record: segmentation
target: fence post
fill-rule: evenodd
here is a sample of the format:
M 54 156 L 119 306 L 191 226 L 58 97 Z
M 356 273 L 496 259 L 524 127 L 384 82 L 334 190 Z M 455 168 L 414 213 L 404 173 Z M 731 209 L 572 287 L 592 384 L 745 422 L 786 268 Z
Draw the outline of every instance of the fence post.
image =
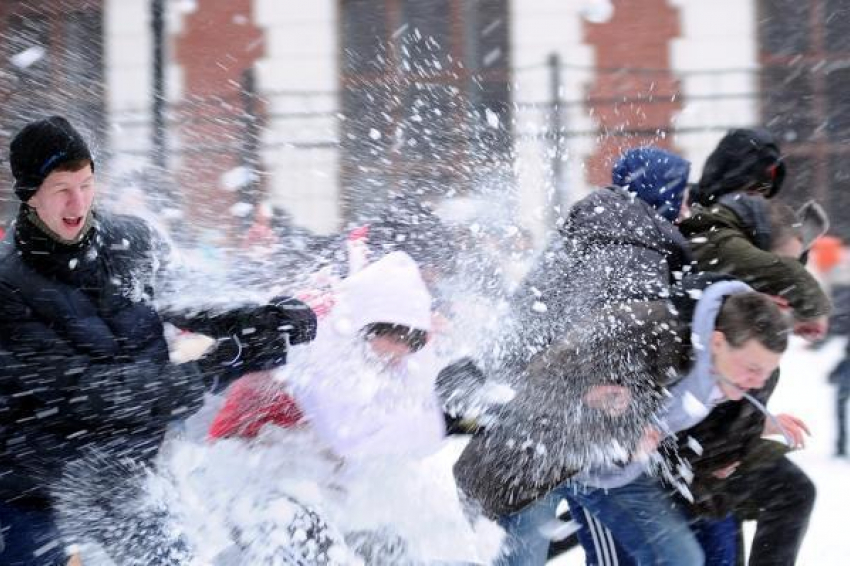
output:
M 260 154 L 260 119 L 257 101 L 258 97 L 254 67 L 249 67 L 243 71 L 241 96 L 243 108 L 242 117 L 243 127 L 242 142 L 240 146 L 240 157 L 241 165 L 251 174 L 248 180 L 240 189 L 240 200 L 255 206 L 259 205 L 261 199 Z M 244 222 L 250 223 L 253 215 L 244 217 Z
M 550 106 L 549 126 L 548 130 L 552 145 L 551 174 L 553 186 L 553 204 L 560 205 L 562 215 L 568 205 L 568 197 L 563 179 L 563 159 L 564 155 L 563 138 L 563 118 L 561 110 L 561 92 L 562 88 L 561 65 L 561 57 L 556 51 L 548 56 L 548 62 L 550 77 L 550 93 L 551 97 Z
M 146 181 L 149 185 L 156 188 L 159 195 L 154 205 L 160 210 L 180 208 L 178 185 L 171 176 L 169 170 L 166 130 L 166 84 L 165 79 L 166 37 L 165 0 L 151 0 L 150 7 L 152 42 L 152 71 L 151 110 L 152 114 L 151 129 L 150 166 L 147 170 Z M 174 219 L 169 222 L 171 231 L 175 238 L 182 239 L 186 234 L 186 227 Z
M 164 0 L 151 0 L 151 19 L 153 46 L 152 69 L 152 129 L 151 160 L 153 165 L 163 173 L 167 166 L 167 161 L 165 131 L 165 87 L 164 66 L 165 50 L 164 39 L 165 33 Z

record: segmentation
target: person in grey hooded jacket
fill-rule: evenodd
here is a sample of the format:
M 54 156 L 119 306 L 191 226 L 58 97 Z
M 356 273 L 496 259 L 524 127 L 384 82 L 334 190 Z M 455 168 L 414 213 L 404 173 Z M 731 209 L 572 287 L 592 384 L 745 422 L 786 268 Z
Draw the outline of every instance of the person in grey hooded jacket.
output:
M 696 424 L 708 415 L 712 407 L 728 399 L 740 399 L 747 391 L 761 388 L 776 367 L 787 344 L 788 322 L 768 296 L 754 292 L 742 282 L 730 280 L 712 283 L 701 294 L 694 309 L 690 329 L 691 366 L 669 390 L 669 396 L 658 413 L 656 423 L 646 427 L 639 451 L 623 455 L 621 462 L 587 468 L 532 506 L 503 520 L 510 532 L 528 535 L 512 542 L 521 550 L 512 552 L 505 564 L 543 564 L 546 544 L 531 536 L 546 521 L 551 521 L 561 497 L 579 505 L 598 522 L 607 527 L 629 556 L 638 564 L 702 565 L 703 552 L 690 529 L 685 511 L 674 502 L 670 493 L 654 475 L 652 462 L 670 466 L 653 454 L 660 440 Z M 569 372 L 576 359 L 567 336 L 562 345 L 549 351 L 547 367 Z

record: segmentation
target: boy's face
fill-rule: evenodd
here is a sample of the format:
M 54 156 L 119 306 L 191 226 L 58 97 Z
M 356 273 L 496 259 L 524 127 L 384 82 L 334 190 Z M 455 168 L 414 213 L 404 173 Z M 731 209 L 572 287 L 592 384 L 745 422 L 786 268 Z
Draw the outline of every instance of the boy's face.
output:
M 380 359 L 385 362 L 391 367 L 397 367 L 402 363 L 405 357 L 412 353 L 409 345 L 402 341 L 395 338 L 391 335 L 384 335 L 382 336 L 375 336 L 368 339 L 368 344 L 374 354 Z
M 799 259 L 802 255 L 804 251 L 802 240 L 800 238 L 790 237 L 779 245 L 774 247 L 771 251 L 776 255 L 787 258 Z
M 93 203 L 95 192 L 94 175 L 91 166 L 88 165 L 77 171 L 54 171 L 50 173 L 28 203 L 33 208 L 40 219 L 45 225 L 62 238 L 66 240 L 73 240 L 80 234 Z
M 738 400 L 742 398 L 743 391 L 759 389 L 764 386 L 770 376 L 779 365 L 781 354 L 768 349 L 755 339 L 748 340 L 740 347 L 733 347 L 726 339 L 722 332 L 716 331 L 712 334 L 711 348 L 715 371 L 725 380 L 718 381 L 718 385 L 726 397 L 731 400 Z

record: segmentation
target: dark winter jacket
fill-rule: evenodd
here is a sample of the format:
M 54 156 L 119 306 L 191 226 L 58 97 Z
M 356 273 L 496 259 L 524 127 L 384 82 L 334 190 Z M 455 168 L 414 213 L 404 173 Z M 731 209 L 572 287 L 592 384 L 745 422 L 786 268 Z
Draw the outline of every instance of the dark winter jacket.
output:
M 771 238 L 766 200 L 758 195 L 735 194 L 723 197 L 718 204 L 709 208 L 698 207 L 694 215 L 680 224 L 681 231 L 688 238 L 699 269 L 709 271 L 727 273 L 745 282 L 758 291 L 785 298 L 799 319 L 809 319 L 828 314 L 830 310 L 830 302 L 817 281 L 798 259 L 781 257 L 770 252 Z
M 674 275 L 689 261 L 685 243 L 672 224 L 658 216 L 652 208 L 621 188 L 608 188 L 597 191 L 574 206 L 559 237 L 545 251 L 513 299 L 513 319 L 505 324 L 506 339 L 493 349 L 496 355 L 484 364 L 489 377 L 511 384 L 516 393 L 514 399 L 496 409 L 484 429 L 474 436 L 456 464 L 454 472 L 461 490 L 480 503 L 489 515 L 496 516 L 516 511 L 568 478 L 577 468 L 609 462 L 611 443 L 618 443 L 629 452 L 662 402 L 661 387 L 679 373 L 675 369 L 681 359 L 676 350 L 676 318 L 667 300 Z M 584 407 L 582 397 L 592 385 L 613 383 L 627 386 L 635 399 L 632 410 L 618 418 Z
M 504 371 L 509 374 L 524 367 L 534 355 L 570 331 L 578 319 L 602 307 L 628 301 L 653 300 L 667 295 L 675 273 L 681 272 L 691 261 L 686 241 L 672 224 L 659 216 L 652 207 L 623 188 L 609 187 L 596 191 L 572 207 L 564 226 L 540 256 L 511 300 L 511 328 L 506 330 L 505 344 L 500 345 L 498 367 L 508 366 Z
M 732 129 L 724 136 L 706 161 L 699 183 L 691 192 L 690 197 L 692 203 L 707 206 L 715 203 L 724 195 L 735 192 L 750 191 L 764 191 L 768 198 L 776 195 L 781 188 L 785 175 L 785 166 L 782 161 L 778 141 L 771 133 L 763 129 Z
M 170 364 L 161 318 L 152 306 L 158 264 L 156 240 L 146 224 L 133 217 L 96 215 L 93 227 L 78 244 L 66 245 L 54 241 L 30 220 L 23 209 L 13 233 L 0 246 L 0 412 L 0 498 L 7 500 L 21 498 L 42 506 L 51 484 L 60 476 L 64 465 L 92 449 L 111 457 L 143 461 L 153 456 L 169 423 L 201 405 L 204 390 L 218 379 L 226 380 L 252 368 L 226 368 L 195 363 Z M 190 330 L 209 332 L 217 320 L 196 317 L 197 329 L 185 316 L 180 325 Z
M 829 322 L 829 334 L 835 336 L 850 336 L 850 265 L 843 263 L 839 263 L 827 274 L 830 290 L 830 296 L 833 307 Z

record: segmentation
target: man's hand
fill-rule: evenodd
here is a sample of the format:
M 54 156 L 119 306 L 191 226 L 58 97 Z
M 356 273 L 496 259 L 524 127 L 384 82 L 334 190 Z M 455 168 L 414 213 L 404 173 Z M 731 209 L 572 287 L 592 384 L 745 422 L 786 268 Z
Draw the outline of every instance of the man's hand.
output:
M 815 341 L 823 339 L 826 335 L 828 328 L 828 319 L 826 314 L 812 319 L 794 321 L 794 333 L 809 341 Z
M 740 464 L 740 460 L 724 468 L 722 468 L 711 473 L 713 476 L 719 479 L 726 479 L 732 475 Z
M 653 426 L 648 426 L 645 430 L 643 435 L 638 442 L 636 456 L 640 458 L 642 456 L 648 455 L 656 451 L 663 437 L 661 431 L 657 428 Z
M 631 401 L 631 395 L 629 391 L 626 387 L 618 385 L 596 385 L 589 388 L 583 399 L 585 404 L 592 408 L 598 409 L 604 411 L 613 416 L 619 416 L 626 412 Z
M 773 419 L 766 419 L 762 436 L 781 435 L 787 435 L 789 440 L 793 442 L 792 448 L 803 448 L 805 445 L 805 436 L 811 436 L 811 433 L 806 424 L 800 419 L 792 415 L 786 414 L 776 415 L 776 420 L 781 425 L 782 429 L 777 426 Z
M 269 304 L 261 308 L 266 316 L 265 323 L 267 328 L 286 334 L 290 345 L 295 345 L 311 341 L 316 337 L 317 325 L 316 315 L 309 306 L 297 299 L 289 297 L 274 297 Z

